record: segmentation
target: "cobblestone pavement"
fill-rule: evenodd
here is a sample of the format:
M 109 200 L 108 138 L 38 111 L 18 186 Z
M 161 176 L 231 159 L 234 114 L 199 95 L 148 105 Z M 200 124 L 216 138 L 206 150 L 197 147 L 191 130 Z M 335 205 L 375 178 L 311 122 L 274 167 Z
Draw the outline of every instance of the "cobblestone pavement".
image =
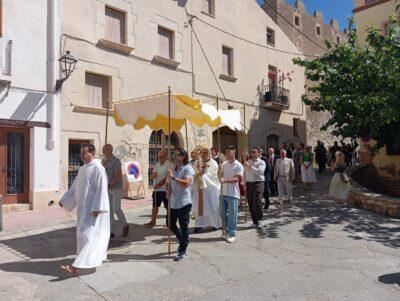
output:
M 338 206 L 326 196 L 330 177 L 324 176 L 319 178 L 319 184 L 310 192 L 305 192 L 299 187 L 295 188 L 296 202 L 291 206 L 278 207 L 273 204 L 265 218 L 267 225 L 264 231 L 250 230 L 241 211 L 238 240 L 230 245 L 221 240 L 219 231 L 192 235 L 188 258 L 179 263 L 173 262 L 167 251 L 167 229 L 161 226 L 153 229 L 146 229 L 141 225 L 149 219 L 150 207 L 132 209 L 127 216 L 133 230 L 127 239 L 118 238 L 111 243 L 109 260 L 94 273 L 90 272 L 78 278 L 68 278 L 59 269 L 59 263 L 70 263 L 75 253 L 74 229 L 72 220 L 30 229 L 25 227 L 18 231 L 2 234 L 0 238 L 0 300 L 204 300 L 369 300 L 400 301 L 400 221 L 358 209 Z M 164 223 L 160 217 L 159 224 Z

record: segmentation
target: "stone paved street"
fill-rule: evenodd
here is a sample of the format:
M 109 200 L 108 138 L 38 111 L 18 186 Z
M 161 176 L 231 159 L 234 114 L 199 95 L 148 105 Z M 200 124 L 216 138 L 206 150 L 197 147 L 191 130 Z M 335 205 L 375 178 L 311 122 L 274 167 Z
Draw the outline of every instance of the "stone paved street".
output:
M 280 209 L 273 205 L 266 215 L 266 231 L 249 230 L 241 212 L 239 228 L 239 238 L 234 244 L 227 244 L 219 238 L 221 232 L 211 232 L 191 236 L 188 258 L 180 263 L 173 262 L 167 251 L 166 228 L 145 229 L 141 225 L 149 220 L 149 206 L 130 210 L 127 216 L 133 230 L 127 239 L 114 241 L 111 245 L 109 260 L 94 273 L 76 278 L 68 278 L 58 269 L 59 263 L 70 263 L 75 254 L 75 243 L 73 221 L 51 224 L 41 228 L 1 234 L 0 243 L 0 300 L 204 300 L 369 300 L 400 301 L 400 220 L 391 219 L 358 209 L 339 206 L 327 198 L 327 193 L 330 177 L 325 175 L 312 192 L 306 194 L 299 186 L 295 190 L 297 198 L 295 204 Z

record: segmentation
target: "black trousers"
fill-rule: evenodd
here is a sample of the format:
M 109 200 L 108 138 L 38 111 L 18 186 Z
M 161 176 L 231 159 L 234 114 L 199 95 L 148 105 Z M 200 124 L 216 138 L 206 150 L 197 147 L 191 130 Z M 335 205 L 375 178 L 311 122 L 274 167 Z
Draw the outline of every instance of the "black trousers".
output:
M 276 196 L 278 195 L 278 191 L 277 184 L 273 179 L 273 176 L 270 182 L 269 181 L 269 186 L 271 193 L 272 196 Z
M 326 170 L 326 161 L 317 161 L 318 166 L 319 168 L 318 173 L 324 173 Z
M 189 204 L 179 209 L 170 209 L 171 215 L 171 230 L 176 236 L 179 242 L 178 252 L 186 252 L 189 242 L 189 231 L 190 213 L 192 205 Z M 177 221 L 179 221 L 180 228 L 177 227 Z
M 262 199 L 264 191 L 264 182 L 260 181 L 262 182 L 248 182 L 246 183 L 247 189 L 247 199 L 253 223 L 254 224 L 258 224 L 258 221 L 263 220 L 263 216 Z
M 269 192 L 270 181 L 265 181 L 264 184 L 264 191 L 263 196 L 265 200 L 265 208 L 269 208 L 270 202 L 270 198 L 269 200 L 270 194 L 270 190 Z

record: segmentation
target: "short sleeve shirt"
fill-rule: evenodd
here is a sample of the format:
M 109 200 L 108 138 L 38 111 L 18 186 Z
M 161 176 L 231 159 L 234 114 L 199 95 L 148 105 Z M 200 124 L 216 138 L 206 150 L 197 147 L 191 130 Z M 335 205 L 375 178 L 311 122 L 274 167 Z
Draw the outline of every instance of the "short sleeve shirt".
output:
M 191 193 L 192 192 L 191 185 L 186 188 L 172 180 L 171 181 L 171 188 L 172 192 L 171 201 L 171 209 L 179 209 L 184 207 L 190 204 L 192 204 Z M 174 167 L 172 170 L 173 172 L 173 176 L 177 179 L 183 180 L 185 177 L 189 177 L 193 181 L 195 174 L 194 170 L 190 164 L 181 166 L 178 170 Z
M 113 156 L 109 159 L 103 159 L 101 164 L 105 167 L 107 175 L 108 180 L 109 184 L 115 176 L 118 171 L 121 171 L 121 167 L 122 165 L 120 160 L 114 156 Z M 121 179 L 111 188 L 116 189 L 122 189 L 122 176 Z
M 222 177 L 225 179 L 231 179 L 237 176 L 243 177 L 243 173 L 244 169 L 242 164 L 238 161 L 236 160 L 232 163 L 228 162 L 230 161 L 226 161 L 221 165 Z M 229 196 L 234 197 L 238 199 L 240 199 L 240 192 L 238 183 L 224 183 L 222 186 L 222 195 L 225 196 Z
M 166 161 L 161 165 L 158 161 L 156 164 L 153 171 L 157 173 L 157 177 L 155 178 L 154 183 L 157 184 L 159 183 L 167 177 L 168 163 L 168 161 Z M 155 191 L 161 191 L 165 192 L 166 190 L 166 185 L 164 184 Z

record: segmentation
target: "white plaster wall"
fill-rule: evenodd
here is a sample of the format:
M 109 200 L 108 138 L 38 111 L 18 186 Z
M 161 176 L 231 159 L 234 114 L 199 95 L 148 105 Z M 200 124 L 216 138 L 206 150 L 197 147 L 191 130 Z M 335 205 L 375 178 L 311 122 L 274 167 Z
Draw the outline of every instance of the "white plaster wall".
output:
M 49 75 L 48 66 L 51 56 L 48 43 L 50 32 L 48 9 L 51 0 L 5 0 L 3 4 L 3 41 L 12 40 L 12 74 L 9 78 L 11 82 L 9 93 L 0 104 L 0 118 L 44 122 L 50 122 L 50 109 L 49 104 L 51 100 L 49 89 Z M 48 140 L 49 130 L 42 128 L 32 128 L 30 132 L 30 202 L 39 202 L 46 203 L 56 195 L 59 190 L 59 173 L 57 167 L 59 163 L 59 141 L 55 141 L 57 146 L 50 151 L 46 147 Z M 6 89 L 0 92 L 2 97 L 5 93 Z
M 62 96 L 61 139 L 62 189 L 66 189 L 68 168 L 68 139 L 90 139 L 100 148 L 105 139 L 105 119 L 104 112 L 94 111 L 90 114 L 81 112 L 76 108 L 87 106 L 85 87 L 85 72 L 88 71 L 112 77 L 112 97 L 114 101 L 133 98 L 166 92 L 169 84 L 174 92 L 183 93 L 197 97 L 209 102 L 215 101 L 200 94 L 223 96 L 198 45 L 195 40 L 193 56 L 191 52 L 191 28 L 187 24 L 188 19 L 184 5 L 190 14 L 194 14 L 217 27 L 244 38 L 266 46 L 266 25 L 272 27 L 276 32 L 276 48 L 296 53 L 301 53 L 257 4 L 254 0 L 217 0 L 216 18 L 211 18 L 201 13 L 201 1 L 171 0 L 149 0 L 145 1 L 131 0 L 120 1 L 116 0 L 71 0 L 63 2 L 63 50 L 70 50 L 79 60 L 77 68 L 71 77 L 65 84 Z M 279 53 L 244 42 L 194 20 L 193 25 L 201 40 L 208 58 L 218 78 L 222 68 L 221 44 L 234 48 L 234 64 L 236 83 L 227 82 L 217 78 L 227 98 L 256 105 L 260 105 L 256 89 L 263 81 L 267 83 L 268 64 L 287 71 L 295 70 L 294 81 L 284 87 L 291 89 L 291 106 L 288 112 L 277 112 L 248 107 L 246 111 L 247 128 L 252 128 L 251 143 L 263 145 L 265 139 L 260 137 L 276 122 L 291 128 L 293 117 L 299 117 L 305 120 L 305 113 L 300 102 L 300 97 L 304 90 L 304 72 L 292 64 L 291 59 L 295 56 Z M 104 37 L 104 22 L 103 18 L 105 4 L 126 11 L 128 18 L 128 46 L 135 48 L 129 56 L 124 55 L 96 47 L 98 40 Z M 147 173 L 149 129 L 134 131 L 129 125 L 118 129 L 110 118 L 109 131 L 109 140 L 124 158 L 140 159 L 144 173 Z M 176 70 L 154 64 L 150 61 L 157 52 L 157 25 L 166 27 L 175 31 L 175 60 L 181 63 Z M 193 148 L 196 139 L 193 128 L 189 126 L 189 145 Z M 207 144 L 211 143 L 211 130 L 205 129 Z M 194 73 L 196 85 L 192 86 L 192 57 L 194 64 Z M 181 130 L 182 143 L 185 139 L 185 130 Z M 287 130 L 284 134 L 290 140 L 291 131 Z M 242 109 L 243 105 L 232 103 L 234 107 Z M 221 100 L 221 107 L 226 107 L 226 103 Z

